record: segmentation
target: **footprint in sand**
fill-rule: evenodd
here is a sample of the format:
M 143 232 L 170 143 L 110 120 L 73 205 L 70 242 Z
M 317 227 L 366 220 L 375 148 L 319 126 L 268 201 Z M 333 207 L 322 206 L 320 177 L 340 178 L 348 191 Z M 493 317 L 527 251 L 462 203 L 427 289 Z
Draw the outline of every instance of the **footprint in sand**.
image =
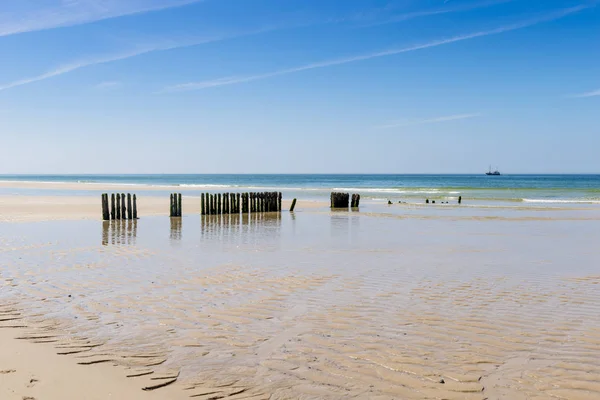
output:
M 25 396 L 21 398 L 23 399 L 21 400 L 37 400 L 33 397 Z
M 16 372 L 16 370 L 12 370 L 12 369 L 10 370 L 0 370 L 0 374 L 8 374 Z
M 32 388 L 38 381 L 39 383 L 39 380 L 34 378 L 31 378 L 29 384 L 27 386 L 28 388 Z

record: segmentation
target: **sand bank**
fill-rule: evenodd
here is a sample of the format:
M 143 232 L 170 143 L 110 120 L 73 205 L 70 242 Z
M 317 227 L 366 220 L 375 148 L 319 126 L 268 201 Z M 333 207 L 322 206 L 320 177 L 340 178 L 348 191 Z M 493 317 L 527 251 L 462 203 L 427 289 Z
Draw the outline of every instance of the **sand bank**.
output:
M 0 196 L 0 222 L 34 222 L 54 220 L 79 220 L 83 219 L 96 220 L 101 220 L 101 201 L 99 196 Z M 151 216 L 169 216 L 169 196 L 160 197 L 138 196 L 138 213 L 141 218 Z M 200 211 L 200 197 L 183 196 L 183 215 L 198 215 Z M 299 200 L 294 211 L 300 212 L 307 209 L 325 208 L 329 204 L 322 202 Z M 291 200 L 283 200 L 282 205 L 284 210 L 289 209 Z
M 10 181 L 0 181 L 0 188 L 32 189 L 47 190 L 60 190 L 83 191 L 96 191 L 135 192 L 135 190 L 154 191 L 163 191 L 167 190 L 180 192 L 205 190 L 217 188 L 204 188 L 191 186 L 163 185 L 124 184 L 87 183 L 48 182 Z
M 60 400 L 73 399 L 90 400 L 125 399 L 129 400 L 148 399 L 180 399 L 187 398 L 181 390 L 166 387 L 159 392 L 141 392 L 139 382 L 125 377 L 122 371 L 107 364 L 101 364 L 85 367 L 78 365 L 75 359 L 57 354 L 57 350 L 50 344 L 35 344 L 30 341 L 15 339 L 26 335 L 27 331 L 22 328 L 0 329 L 0 399 L 5 400 Z

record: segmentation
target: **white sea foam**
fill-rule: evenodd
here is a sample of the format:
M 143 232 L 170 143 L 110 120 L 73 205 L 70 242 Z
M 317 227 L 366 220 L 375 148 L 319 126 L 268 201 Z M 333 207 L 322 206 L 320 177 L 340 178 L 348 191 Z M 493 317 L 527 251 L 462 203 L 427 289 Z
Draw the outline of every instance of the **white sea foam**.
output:
M 600 204 L 600 200 L 596 199 L 580 199 L 576 200 L 572 199 L 526 199 L 526 198 L 521 201 L 528 203 L 551 203 L 574 204 Z
M 386 188 L 334 188 L 331 190 L 338 191 L 354 192 L 365 193 L 384 193 L 397 194 L 408 195 L 413 194 L 417 195 L 424 194 L 460 194 L 460 192 L 454 191 L 445 191 L 440 189 L 434 188 L 408 189 Z
M 211 184 L 175 184 L 171 186 L 174 186 L 190 188 L 209 188 L 207 189 L 216 188 L 228 188 L 239 187 L 235 185 Z M 159 185 L 162 186 L 164 185 Z

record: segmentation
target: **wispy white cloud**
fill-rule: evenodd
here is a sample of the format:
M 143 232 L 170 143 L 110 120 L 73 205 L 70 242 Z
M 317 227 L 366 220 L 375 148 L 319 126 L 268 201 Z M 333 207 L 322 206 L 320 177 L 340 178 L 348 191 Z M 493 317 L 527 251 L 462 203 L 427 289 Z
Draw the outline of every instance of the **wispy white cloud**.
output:
M 433 118 L 417 120 L 396 122 L 374 127 L 377 129 L 387 129 L 419 125 L 440 123 L 444 122 L 460 120 L 476 118 L 481 116 L 481 114 L 475 113 L 473 114 L 460 114 Z
M 102 82 L 96 85 L 95 86 L 96 89 L 103 90 L 113 89 L 118 87 L 121 86 L 121 82 L 115 81 L 105 81 L 107 82 Z
M 0 91 L 41 81 L 68 73 L 88 66 L 102 64 L 125 59 L 153 51 L 152 49 L 143 49 L 125 53 L 92 59 L 84 60 L 61 66 L 57 68 L 36 76 L 15 81 L 0 86 Z
M 451 7 L 446 7 L 429 10 L 410 12 L 392 16 L 386 19 L 365 24 L 364 26 L 376 26 L 405 21 L 417 18 L 439 15 L 469 11 L 484 8 L 490 7 L 516 1 L 518 0 L 488 0 L 480 2 Z M 447 0 L 444 4 L 448 4 Z
M 262 74 L 247 76 L 235 76 L 197 82 L 193 82 L 169 86 L 163 91 L 172 92 L 176 92 L 198 90 L 214 87 L 250 82 L 303 71 L 340 65 L 349 63 L 405 53 L 444 45 L 487 36 L 499 34 L 529 27 L 545 22 L 553 21 L 578 12 L 596 5 L 592 3 L 588 3 L 574 7 L 564 9 L 524 21 L 490 30 L 476 32 L 438 40 L 408 47 L 392 49 L 344 58 L 324 61 Z
M 600 89 L 597 90 L 578 94 L 570 97 L 580 98 L 584 98 L 600 96 Z
M 19 80 L 4 84 L 0 84 L 0 91 L 1 91 L 45 80 L 69 73 L 87 67 L 119 61 L 146 54 L 158 51 L 172 50 L 220 41 L 238 37 L 262 33 L 276 28 L 271 27 L 259 29 L 254 31 L 243 32 L 220 37 L 198 38 L 171 40 L 165 40 L 152 44 L 140 46 L 132 50 L 119 53 L 93 57 L 69 63 L 36 76 Z
M 18 0 L 2 0 L 0 7 L 0 36 L 5 36 L 23 33 L 84 24 L 102 20 L 184 6 L 200 2 L 205 0 L 49 0 L 43 3 L 50 4 L 45 7 L 40 7 L 40 3 Z

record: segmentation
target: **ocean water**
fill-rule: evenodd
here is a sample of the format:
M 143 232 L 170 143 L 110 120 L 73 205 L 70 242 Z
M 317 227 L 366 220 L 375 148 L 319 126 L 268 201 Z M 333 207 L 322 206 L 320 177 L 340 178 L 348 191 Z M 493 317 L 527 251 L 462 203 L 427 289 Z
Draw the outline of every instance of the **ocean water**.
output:
M 489 203 L 500 202 L 539 204 L 600 204 L 600 175 L 505 175 L 501 176 L 471 175 L 438 175 L 326 174 L 269 175 L 263 174 L 222 174 L 216 175 L 185 174 L 181 175 L 0 175 L 0 181 L 57 182 L 84 183 L 90 186 L 78 194 L 87 195 L 101 191 L 100 184 L 117 184 L 127 186 L 135 186 L 138 193 L 151 189 L 156 193 L 157 188 L 169 192 L 176 186 L 190 194 L 205 192 L 279 190 L 287 196 L 310 199 L 326 199 L 331 191 L 360 193 L 363 199 L 378 201 L 391 201 L 422 202 L 427 198 L 443 201 L 452 201 L 461 196 L 466 200 Z M 46 190 L 3 188 L 0 194 L 38 194 L 59 195 L 73 192 L 62 191 L 55 188 Z

